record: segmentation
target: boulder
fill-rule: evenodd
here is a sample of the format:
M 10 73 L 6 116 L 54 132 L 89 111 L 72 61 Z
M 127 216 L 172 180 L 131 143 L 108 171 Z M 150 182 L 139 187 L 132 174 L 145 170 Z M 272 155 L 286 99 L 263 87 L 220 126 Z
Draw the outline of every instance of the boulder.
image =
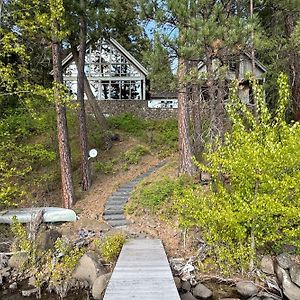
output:
M 283 278 L 283 273 L 285 270 L 279 266 L 280 265 L 275 264 L 275 268 L 274 268 L 277 278 L 278 283 L 281 284 L 282 284 Z
M 298 264 L 293 264 L 295 265 L 291 266 L 290 270 L 289 270 L 291 278 L 292 281 L 300 287 L 300 265 Z
M 208 299 L 213 296 L 213 292 L 204 285 L 200 283 L 194 287 L 192 291 L 193 295 L 197 298 L 204 299 Z
M 285 296 L 290 300 L 299 300 L 300 294 L 300 288 L 295 284 L 291 281 L 290 276 L 287 270 L 282 269 L 282 289 Z
M 53 229 L 47 229 L 43 228 L 37 233 L 36 240 L 36 245 L 39 250 L 44 251 L 48 250 L 53 248 L 56 241 L 61 235 L 59 232 Z
M 250 297 L 255 296 L 258 292 L 259 291 L 255 284 L 254 283 L 247 281 L 241 281 L 236 284 L 236 288 L 239 294 L 244 297 Z
M 181 279 L 178 277 L 174 277 L 174 280 L 177 290 L 180 290 L 182 286 Z
M 39 292 L 39 289 L 38 288 L 34 288 L 32 289 L 26 290 L 22 290 L 21 293 L 23 297 L 29 297 L 33 295 L 34 294 Z
M 181 295 L 180 296 L 181 300 L 198 300 L 189 292 L 186 293 Z
M 17 287 L 17 282 L 14 282 L 9 285 L 9 289 L 13 289 L 13 290 L 17 289 L 18 285 Z
M 106 288 L 108 283 L 111 276 L 111 273 L 106 273 L 108 274 L 100 275 L 100 276 L 96 278 L 92 287 L 92 295 L 94 299 L 102 299 L 103 293 Z
M 191 289 L 191 285 L 189 281 L 184 281 L 182 284 L 182 291 L 185 292 L 189 292 Z
M 73 273 L 73 278 L 77 279 L 79 281 L 87 281 L 91 287 L 93 286 L 94 282 L 98 276 L 106 274 L 105 273 L 105 269 L 101 263 L 99 258 L 95 253 L 91 252 L 87 253 L 86 253 L 81 257 L 75 270 Z
M 20 252 L 12 255 L 8 261 L 8 266 L 14 269 L 16 269 L 18 270 L 23 267 L 26 262 L 28 261 L 28 257 L 26 253 L 22 252 Z
M 288 269 L 295 263 L 292 260 L 291 256 L 287 253 L 283 253 L 279 255 L 276 258 L 276 260 L 279 266 L 284 269 Z
M 268 255 L 266 255 L 262 257 L 261 264 L 261 268 L 262 272 L 269 275 L 273 275 L 275 274 L 274 270 L 274 266 L 272 257 Z

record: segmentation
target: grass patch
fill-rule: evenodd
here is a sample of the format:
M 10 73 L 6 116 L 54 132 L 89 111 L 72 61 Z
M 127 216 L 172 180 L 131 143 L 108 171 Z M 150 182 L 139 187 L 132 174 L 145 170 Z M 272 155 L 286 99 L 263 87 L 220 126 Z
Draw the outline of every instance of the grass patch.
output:
M 173 199 L 176 195 L 180 195 L 184 192 L 185 188 L 195 185 L 190 178 L 183 176 L 176 178 L 170 178 L 166 176 L 162 178 L 158 177 L 155 181 L 150 182 L 145 180 L 140 184 L 138 185 L 131 198 L 131 200 L 126 206 L 126 212 L 131 215 L 137 215 L 144 210 L 163 216 L 168 216 L 172 215 L 173 207 Z
M 129 166 L 137 164 L 141 161 L 142 157 L 148 154 L 150 154 L 150 149 L 147 147 L 143 145 L 138 145 L 133 148 L 128 150 L 117 157 L 104 162 L 103 161 L 99 161 L 95 162 L 94 166 L 96 171 L 105 174 L 114 174 L 121 170 L 128 170 Z
M 138 138 L 149 146 L 152 151 L 154 151 L 162 157 L 165 157 L 173 153 L 177 150 L 178 138 L 178 132 L 177 121 L 176 119 L 158 120 L 146 120 L 138 117 L 130 113 L 126 113 L 118 116 L 114 116 L 109 118 L 109 123 L 111 128 L 115 129 L 120 130 L 128 134 Z

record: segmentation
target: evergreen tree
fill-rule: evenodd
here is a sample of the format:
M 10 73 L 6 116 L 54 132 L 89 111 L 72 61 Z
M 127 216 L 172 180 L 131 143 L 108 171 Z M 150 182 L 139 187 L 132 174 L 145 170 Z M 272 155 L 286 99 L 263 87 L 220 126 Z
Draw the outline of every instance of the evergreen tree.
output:
M 171 65 L 171 60 L 168 53 L 167 49 L 163 45 L 157 33 L 156 35 L 155 33 L 152 47 L 147 51 L 144 52 L 144 60 L 149 71 L 149 77 L 151 86 L 150 87 L 151 91 L 158 92 L 168 92 L 174 90 L 175 86 L 175 77 L 172 72 Z
M 271 85 L 274 82 L 279 72 L 283 71 L 289 74 L 290 83 L 292 95 L 292 108 L 294 120 L 299 121 L 300 119 L 300 58 L 299 54 L 300 50 L 300 45 L 297 39 L 297 30 L 299 30 L 300 12 L 300 5 L 298 1 L 284 1 L 265 0 L 256 5 L 255 10 L 262 27 L 265 31 L 265 42 L 261 50 L 259 53 L 268 68 L 268 78 L 267 82 Z M 272 86 L 271 87 L 271 91 L 276 89 Z
M 177 82 L 178 100 L 179 145 L 180 159 L 180 172 L 190 174 L 195 172 L 192 161 L 192 157 L 193 151 L 191 141 L 190 131 L 187 120 L 189 115 L 188 98 L 188 87 L 191 83 L 195 84 L 195 79 L 198 80 L 196 83 L 206 87 L 208 91 L 208 117 L 210 125 L 210 130 L 208 134 L 212 139 L 222 131 L 224 127 L 223 119 L 224 117 L 224 101 L 225 97 L 224 86 L 224 81 L 227 63 L 233 56 L 237 56 L 249 46 L 250 28 L 247 18 L 237 13 L 237 6 L 235 1 L 217 1 L 206 0 L 201 2 L 192 0 L 184 1 L 167 0 L 163 1 L 154 1 L 142 1 L 143 14 L 145 19 L 154 19 L 158 24 L 162 38 L 172 51 L 177 54 L 178 60 Z M 198 72 L 198 63 L 191 64 L 188 62 L 199 62 L 202 61 L 207 73 L 203 73 L 199 81 L 200 76 L 192 76 L 193 73 Z M 214 64 L 216 60 L 220 61 L 218 65 Z M 194 120 L 199 120 L 199 118 L 194 118 Z
M 65 101 L 66 95 L 64 91 L 62 72 L 62 55 L 61 43 L 66 34 L 63 24 L 63 20 L 64 8 L 61 0 L 50 0 L 46 2 L 37 0 L 33 2 L 29 1 L 11 0 L 10 2 L 12 14 L 20 36 L 30 39 L 36 35 L 43 33 L 42 37 L 51 46 L 52 52 L 53 67 L 54 79 L 52 92 L 54 97 L 57 120 L 57 133 L 59 149 L 62 186 L 62 201 L 64 207 L 71 207 L 74 202 L 74 193 L 71 168 L 71 161 L 68 134 L 66 112 Z M 41 87 L 32 87 L 41 89 Z

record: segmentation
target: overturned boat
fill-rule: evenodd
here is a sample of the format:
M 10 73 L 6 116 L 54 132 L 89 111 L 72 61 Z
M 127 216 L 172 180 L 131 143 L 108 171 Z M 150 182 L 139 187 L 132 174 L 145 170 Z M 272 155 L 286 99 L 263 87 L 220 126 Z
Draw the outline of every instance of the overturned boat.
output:
M 64 222 L 71 222 L 76 221 L 76 214 L 73 210 L 69 209 L 62 208 L 56 207 L 35 207 L 31 208 L 22 208 L 5 210 L 0 212 L 0 223 L 11 224 L 15 216 L 20 223 L 28 223 L 35 219 L 38 214 L 42 214 L 43 222 L 47 223 Z

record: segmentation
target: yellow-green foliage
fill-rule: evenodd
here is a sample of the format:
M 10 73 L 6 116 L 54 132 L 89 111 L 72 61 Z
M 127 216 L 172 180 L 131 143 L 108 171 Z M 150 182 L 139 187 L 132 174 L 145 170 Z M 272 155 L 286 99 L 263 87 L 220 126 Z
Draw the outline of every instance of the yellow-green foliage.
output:
M 13 217 L 13 222 L 11 226 L 11 230 L 16 240 L 14 245 L 18 248 L 13 250 L 25 252 L 29 254 L 32 250 L 31 242 L 28 238 L 28 234 L 26 228 L 19 222 L 18 221 L 16 217 Z
M 185 227 L 199 226 L 206 241 L 211 248 L 211 253 L 223 269 L 249 267 L 250 260 L 254 262 L 257 250 L 263 251 L 269 247 L 276 249 L 283 243 L 288 243 L 300 247 L 300 185 L 300 145 L 299 141 L 300 127 L 298 123 L 289 124 L 284 120 L 285 108 L 289 98 L 289 93 L 286 75 L 281 75 L 278 80 L 279 88 L 278 107 L 274 117 L 269 111 L 266 105 L 262 89 L 256 86 L 255 100 L 257 105 L 257 116 L 253 115 L 249 109 L 238 98 L 233 92 L 228 108 L 228 112 L 232 125 L 232 130 L 226 135 L 223 143 L 218 143 L 216 149 L 207 152 L 204 157 L 207 165 L 199 164 L 200 168 L 210 173 L 212 177 L 211 188 L 209 194 L 203 194 L 197 190 L 189 190 L 177 199 L 177 209 L 180 216 L 181 225 Z
M 56 254 L 60 254 L 61 257 L 57 258 L 56 259 L 52 266 L 51 274 L 50 279 L 50 285 L 57 286 L 63 285 L 71 279 L 74 270 L 79 260 L 84 253 L 83 249 L 79 249 L 78 247 L 71 247 L 65 240 L 58 238 L 55 243 L 55 248 Z
M 183 176 L 175 179 L 165 177 L 153 182 L 144 181 L 137 187 L 132 196 L 130 202 L 126 206 L 126 212 L 129 214 L 138 214 L 141 210 L 142 207 L 148 210 L 153 213 L 163 210 L 163 214 L 169 214 L 172 209 L 172 201 L 175 195 L 180 195 L 187 186 L 193 186 L 193 182 L 190 178 Z
M 106 236 L 101 242 L 100 245 L 100 251 L 101 255 L 105 261 L 109 262 L 113 262 L 117 259 L 126 240 L 126 239 L 123 233 L 117 233 L 115 234 Z

